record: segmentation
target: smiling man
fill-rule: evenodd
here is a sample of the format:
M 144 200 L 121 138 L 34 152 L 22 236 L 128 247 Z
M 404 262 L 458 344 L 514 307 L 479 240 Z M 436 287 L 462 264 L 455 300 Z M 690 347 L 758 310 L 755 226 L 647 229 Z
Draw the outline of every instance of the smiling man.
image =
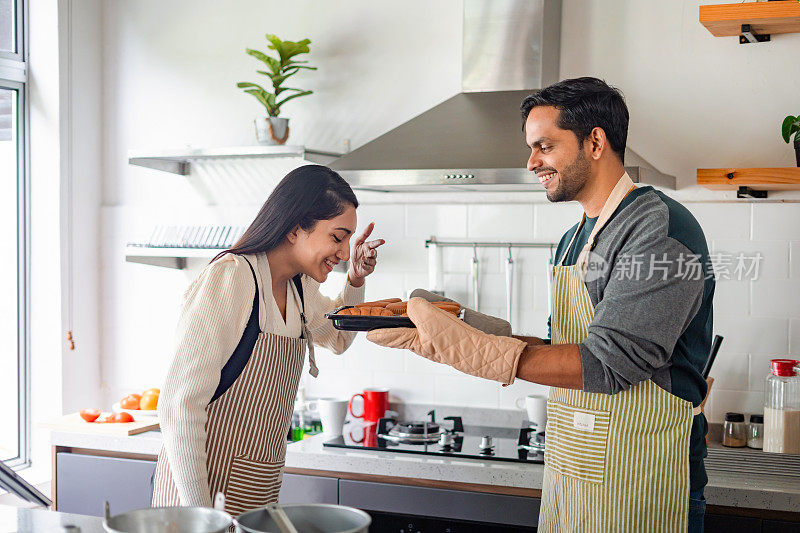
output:
M 696 220 L 683 206 L 651 187 L 636 187 L 623 167 L 629 115 L 622 94 L 599 79 L 586 77 L 561 81 L 526 98 L 522 104 L 524 139 L 532 152 L 526 167 L 540 178 L 550 202 L 578 201 L 585 211 L 582 219 L 562 236 L 552 271 L 551 338 L 499 337 L 482 333 L 416 297 L 408 303 L 407 313 L 417 327 L 371 331 L 367 338 L 381 345 L 402 348 L 476 376 L 509 384 L 517 378 L 550 386 L 545 464 L 539 531 L 702 531 L 704 510 L 703 489 L 707 481 L 703 463 L 707 422 L 698 408 L 707 390 L 701 372 L 710 351 L 714 284 L 705 237 Z

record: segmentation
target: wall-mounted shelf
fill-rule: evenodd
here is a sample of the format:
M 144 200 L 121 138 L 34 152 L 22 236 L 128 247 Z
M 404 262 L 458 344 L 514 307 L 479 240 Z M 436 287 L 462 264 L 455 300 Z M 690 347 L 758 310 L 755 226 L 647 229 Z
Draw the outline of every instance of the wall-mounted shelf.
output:
M 226 248 L 187 248 L 165 247 L 154 247 L 136 246 L 128 245 L 126 248 L 126 261 L 130 262 L 176 269 L 182 269 L 186 268 L 186 258 L 192 258 L 211 259 Z
M 795 0 L 786 0 L 782 1 L 756 2 L 699 6 L 699 20 L 715 37 L 738 36 L 740 44 L 769 41 L 771 34 L 796 33 L 800 32 L 800 4 Z
M 766 197 L 766 192 L 771 190 L 775 191 L 784 190 L 800 190 L 800 167 L 776 167 L 772 168 L 735 168 L 697 169 L 697 184 L 713 190 L 737 190 L 737 197 Z
M 128 245 L 125 250 L 127 262 L 138 263 L 152 266 L 156 266 L 175 269 L 186 269 L 186 260 L 192 258 L 206 259 L 209 261 L 219 253 L 228 247 L 208 248 L 151 247 L 143 246 Z M 347 272 L 349 265 L 349 261 L 341 261 L 334 269 L 335 272 Z
M 253 146 L 235 147 L 145 151 L 129 152 L 129 164 L 135 165 L 180 175 L 189 175 L 192 162 L 198 160 L 248 158 L 298 158 L 321 164 L 328 164 L 343 154 L 327 151 L 310 149 L 303 146 L 291 145 L 282 145 L 278 146 Z

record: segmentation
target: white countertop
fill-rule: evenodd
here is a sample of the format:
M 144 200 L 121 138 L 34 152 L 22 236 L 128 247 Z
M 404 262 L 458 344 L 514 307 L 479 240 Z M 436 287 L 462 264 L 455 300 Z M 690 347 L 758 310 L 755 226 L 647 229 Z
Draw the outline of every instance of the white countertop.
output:
M 318 435 L 287 446 L 286 467 L 357 474 L 373 475 L 534 489 L 541 489 L 544 466 L 539 464 L 511 463 L 474 459 L 436 458 L 422 455 L 402 454 L 323 447 L 324 436 Z M 704 491 L 708 504 L 724 506 L 797 512 L 800 507 L 800 483 L 797 478 L 768 475 L 763 476 L 708 470 L 709 483 Z M 127 437 L 118 437 L 54 431 L 50 437 L 53 445 L 152 455 L 157 455 L 161 448 L 161 432 L 153 431 Z

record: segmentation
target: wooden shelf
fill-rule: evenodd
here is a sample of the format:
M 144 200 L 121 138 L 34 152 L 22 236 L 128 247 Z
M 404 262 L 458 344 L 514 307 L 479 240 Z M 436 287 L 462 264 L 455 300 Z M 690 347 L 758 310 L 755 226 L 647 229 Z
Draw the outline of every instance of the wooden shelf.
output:
M 733 168 L 697 169 L 697 184 L 713 190 L 738 190 L 742 187 L 746 187 L 755 191 L 775 191 L 800 190 L 800 167 L 776 167 L 772 168 Z
M 738 36 L 742 34 L 742 25 L 749 24 L 752 32 L 759 35 L 794 33 L 800 32 L 800 3 L 795 0 L 786 0 L 782 1 L 756 2 L 699 6 L 699 20 L 715 37 Z

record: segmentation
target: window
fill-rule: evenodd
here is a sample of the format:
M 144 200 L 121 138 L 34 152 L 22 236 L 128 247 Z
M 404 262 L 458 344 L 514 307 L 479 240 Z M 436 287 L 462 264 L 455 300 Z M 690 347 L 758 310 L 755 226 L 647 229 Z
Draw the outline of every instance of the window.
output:
M 26 104 L 26 67 L 24 0 L 0 0 L 0 229 L 0 247 L 6 251 L 6 260 L 0 264 L 0 338 L 4 339 L 4 346 L 0 354 L 0 445 L 0 459 L 13 467 L 27 463 L 29 434 L 28 397 L 29 386 L 28 367 L 29 224 L 28 219 L 29 192 L 27 174 L 27 144 L 28 134 Z

